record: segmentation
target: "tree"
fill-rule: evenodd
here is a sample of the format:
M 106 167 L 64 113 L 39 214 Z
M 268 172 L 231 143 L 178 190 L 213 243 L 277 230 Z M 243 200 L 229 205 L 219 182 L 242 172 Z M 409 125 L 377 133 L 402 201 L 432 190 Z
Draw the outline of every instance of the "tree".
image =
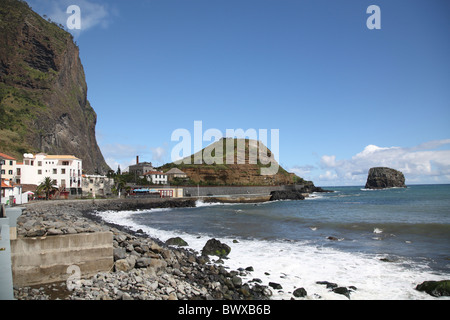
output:
M 111 168 L 109 171 L 108 169 L 107 176 L 109 178 L 114 178 L 116 174 Z
M 121 190 L 126 187 L 126 182 L 123 177 L 122 175 L 116 175 L 114 178 L 115 182 L 115 186 L 111 189 L 114 189 L 112 190 L 115 194 L 119 194 L 120 195 Z
M 37 189 L 37 193 L 41 192 L 45 192 L 46 196 L 46 200 L 48 200 L 51 193 L 59 189 L 53 186 L 53 182 L 50 177 L 45 177 L 44 181 L 39 185 Z

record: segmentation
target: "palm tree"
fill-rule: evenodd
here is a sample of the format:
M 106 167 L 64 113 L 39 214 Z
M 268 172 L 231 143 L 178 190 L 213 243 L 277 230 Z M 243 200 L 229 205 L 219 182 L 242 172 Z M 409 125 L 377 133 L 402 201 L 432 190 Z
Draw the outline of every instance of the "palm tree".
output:
M 115 186 L 113 188 L 113 192 L 119 195 L 120 198 L 121 190 L 126 187 L 126 183 L 122 175 L 116 175 L 114 178 L 115 182 Z
M 50 199 L 49 198 L 50 193 L 56 190 L 57 190 L 57 188 L 53 186 L 53 182 L 50 177 L 45 177 L 44 181 L 38 186 L 37 190 L 45 192 L 46 196 L 46 200 Z

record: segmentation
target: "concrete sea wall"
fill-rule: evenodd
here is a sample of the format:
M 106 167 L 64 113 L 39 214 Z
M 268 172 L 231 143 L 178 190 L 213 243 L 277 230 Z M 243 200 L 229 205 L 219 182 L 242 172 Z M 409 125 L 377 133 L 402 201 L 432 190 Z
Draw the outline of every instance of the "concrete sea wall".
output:
M 89 228 L 81 213 L 108 210 L 131 210 L 167 207 L 194 206 L 196 199 L 100 199 L 98 200 L 64 200 L 32 202 L 25 205 L 20 221 L 21 229 L 17 238 L 10 241 L 11 263 L 13 283 L 17 286 L 26 286 L 65 281 L 71 276 L 74 271 L 79 273 L 73 275 L 82 278 L 90 277 L 99 272 L 110 272 L 114 265 L 113 248 L 113 233 L 108 231 L 100 231 L 95 228 Z M 42 229 L 41 236 L 30 236 L 26 229 L 27 224 L 32 224 L 35 228 Z M 71 232 L 77 233 L 66 233 L 71 226 Z M 35 215 L 29 216 L 32 212 Z
M 207 197 L 242 196 L 254 195 L 261 196 L 268 196 L 273 191 L 283 191 L 295 189 L 300 190 L 303 188 L 303 185 L 284 185 L 280 186 L 200 186 L 184 187 L 184 196 L 199 197 Z
M 98 232 L 94 233 L 88 233 L 74 234 L 29 238 L 20 238 L 11 241 L 11 255 L 12 269 L 14 284 L 20 286 L 66 281 L 71 273 L 67 270 L 71 266 L 76 266 L 80 272 L 80 276 L 91 276 L 101 271 L 108 271 L 112 269 L 113 265 L 113 236 L 111 232 Z

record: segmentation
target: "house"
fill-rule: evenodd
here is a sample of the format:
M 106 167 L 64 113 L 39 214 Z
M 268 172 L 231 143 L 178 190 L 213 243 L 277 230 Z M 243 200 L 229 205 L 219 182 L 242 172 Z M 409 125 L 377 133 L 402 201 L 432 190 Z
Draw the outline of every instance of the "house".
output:
M 16 163 L 17 163 L 15 158 L 6 154 L 2 153 L 0 153 L 0 160 L 3 160 L 3 164 L 1 167 L 1 178 L 7 180 L 15 182 Z
M 166 174 L 161 171 L 150 171 L 145 173 L 144 172 L 144 177 L 149 181 L 154 184 L 167 184 L 168 180 L 167 179 L 167 174 Z
M 130 174 L 134 174 L 137 176 L 141 176 L 146 172 L 154 170 L 154 169 L 151 162 L 144 162 L 133 165 L 130 165 L 128 169 L 128 171 Z
M 128 171 L 130 174 L 134 174 L 137 177 L 144 175 L 144 173 L 151 171 L 155 170 L 154 169 L 151 162 L 139 162 L 139 156 L 136 156 L 136 163 L 135 165 L 131 165 L 128 167 Z
M 151 162 L 139 162 L 139 156 L 136 156 L 136 164 L 130 165 L 128 168 L 128 173 L 132 173 L 133 174 L 137 177 L 141 176 L 146 172 L 153 171 L 153 166 Z
M 168 179 L 169 182 L 174 180 L 175 178 L 182 179 L 186 179 L 188 178 L 187 174 L 180 170 L 181 169 L 175 168 L 173 168 L 166 172 Z
M 81 179 L 82 173 L 82 160 L 72 155 L 48 155 L 44 153 L 41 153 L 34 155 L 25 152 L 23 162 L 16 165 L 17 169 L 16 174 L 16 182 L 20 182 L 21 184 L 34 185 L 39 186 L 47 176 L 53 181 L 53 185 L 61 191 L 65 191 L 70 192 L 71 195 L 81 195 L 82 193 Z
M 83 196 L 89 196 L 96 197 L 101 196 L 103 197 L 112 194 L 112 188 L 114 185 L 114 179 L 106 176 L 100 175 L 82 175 L 82 188 Z
M 22 191 L 22 186 L 18 184 L 14 184 L 11 180 L 2 179 L 1 182 L 1 204 L 11 205 L 18 204 L 23 204 L 28 202 L 28 194 L 23 194 Z

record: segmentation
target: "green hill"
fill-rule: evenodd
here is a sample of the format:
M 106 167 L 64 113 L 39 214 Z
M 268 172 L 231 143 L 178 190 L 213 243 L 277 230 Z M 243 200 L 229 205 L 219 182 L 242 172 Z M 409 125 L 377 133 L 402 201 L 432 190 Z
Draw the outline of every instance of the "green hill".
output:
M 259 148 L 258 141 L 246 139 L 232 139 L 233 148 L 227 151 L 226 146 L 230 139 L 230 138 L 213 143 L 200 151 L 190 156 L 179 161 L 163 165 L 160 169 L 164 171 L 168 171 L 172 168 L 177 168 L 185 172 L 189 177 L 191 184 L 212 185 L 264 185 L 311 184 L 293 173 L 289 173 L 277 163 L 273 159 L 271 151 L 267 150 L 267 156 L 272 158 L 272 165 L 266 158 L 262 163 L 257 155 L 256 160 L 250 157 L 250 147 Z M 278 171 L 272 175 L 265 175 L 261 174 L 261 169 L 272 166 L 278 166 Z M 215 162 L 206 160 L 209 155 L 216 158 Z M 195 159 L 199 159 L 201 154 L 202 163 L 194 163 Z M 246 146 L 242 149 L 238 148 L 239 142 Z M 232 161 L 227 161 L 227 157 L 234 160 Z M 244 152 L 238 152 L 238 150 L 244 150 Z M 220 150 L 223 150 L 220 156 Z

